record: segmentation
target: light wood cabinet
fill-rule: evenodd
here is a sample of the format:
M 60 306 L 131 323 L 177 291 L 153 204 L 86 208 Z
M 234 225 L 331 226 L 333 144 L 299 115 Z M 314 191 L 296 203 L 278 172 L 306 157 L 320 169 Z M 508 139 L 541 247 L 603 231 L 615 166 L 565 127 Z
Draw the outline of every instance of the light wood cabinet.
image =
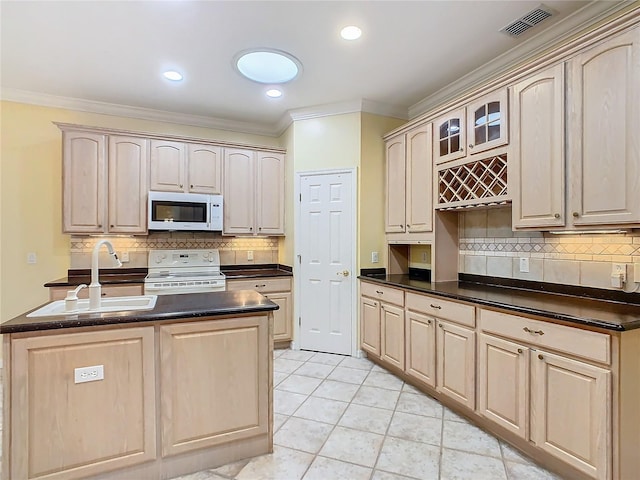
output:
M 512 224 L 514 229 L 532 227 L 562 227 L 565 223 L 565 114 L 564 110 L 565 98 L 564 64 L 559 64 L 536 74 L 519 82 L 511 88 L 511 125 L 512 131 L 509 158 L 509 187 L 512 192 Z
M 279 309 L 273 312 L 273 338 L 275 342 L 284 341 L 291 341 L 293 338 L 293 311 L 292 282 L 291 277 L 283 277 L 263 278 L 227 280 L 226 287 L 227 291 L 242 290 L 246 289 L 258 291 L 270 300 L 279 305 Z
M 85 478 L 108 470 L 126 467 L 156 459 L 154 343 L 153 326 L 104 331 L 21 338 L 14 339 L 11 346 L 11 457 L 9 478 L 22 479 L 43 478 L 54 479 Z M 82 383 L 74 381 L 76 368 L 103 365 L 104 379 Z
M 242 149 L 224 149 L 224 184 L 223 189 L 225 193 L 224 216 L 224 234 L 235 235 L 284 235 L 284 155 L 279 153 L 258 152 Z
M 185 192 L 211 194 L 220 194 L 222 190 L 222 148 L 218 146 L 162 140 L 151 140 L 150 177 L 151 175 L 150 189 L 154 191 Z
M 399 368 L 404 370 L 404 344 L 405 340 L 404 309 L 404 294 L 402 290 L 361 282 L 360 287 L 361 296 L 360 300 L 361 322 L 361 347 L 369 353 Z
M 436 359 L 437 365 L 436 390 L 471 409 L 475 409 L 475 373 L 476 363 L 475 354 L 476 350 L 475 339 L 476 332 L 470 329 L 437 319 L 438 325 L 436 336 Z
M 144 289 L 144 283 L 138 284 L 116 285 L 102 285 L 101 292 L 103 298 L 126 296 L 132 296 L 143 295 Z M 49 287 L 49 297 L 50 301 L 62 300 L 65 299 L 67 292 L 74 289 L 74 286 L 63 286 L 61 287 Z M 89 293 L 88 288 L 83 288 L 77 295 L 80 299 L 89 298 Z
M 439 164 L 465 157 L 466 155 L 466 108 L 460 108 L 447 113 L 434 121 L 434 163 Z
M 63 136 L 63 232 L 68 233 L 88 234 L 93 233 L 104 233 L 143 234 L 147 232 L 146 211 L 146 202 L 148 183 L 148 141 L 137 137 L 109 136 L 87 132 L 65 130 Z
M 360 328 L 361 348 L 366 352 L 376 357 L 380 357 L 381 353 L 381 337 L 380 306 L 380 302 L 370 298 L 360 297 Z
M 405 371 L 408 375 L 433 388 L 436 386 L 436 321 L 433 317 L 417 312 L 411 310 L 407 308 L 405 315 L 406 328 L 405 326 L 406 342 L 405 348 L 406 356 L 406 360 Z M 414 294 L 407 294 L 407 296 Z
M 432 153 L 432 123 L 419 126 L 400 136 L 386 142 L 386 233 L 421 233 L 433 231 L 433 213 L 432 176 L 433 172 Z
M 388 304 L 382 304 L 380 317 L 381 323 L 381 359 L 400 369 L 404 369 L 405 361 L 405 326 L 404 311 L 402 308 Z
M 264 434 L 269 431 L 269 334 L 268 323 L 261 317 L 250 317 L 238 319 L 205 321 L 169 325 L 160 327 L 160 384 L 162 401 L 161 422 L 162 451 L 164 457 Z

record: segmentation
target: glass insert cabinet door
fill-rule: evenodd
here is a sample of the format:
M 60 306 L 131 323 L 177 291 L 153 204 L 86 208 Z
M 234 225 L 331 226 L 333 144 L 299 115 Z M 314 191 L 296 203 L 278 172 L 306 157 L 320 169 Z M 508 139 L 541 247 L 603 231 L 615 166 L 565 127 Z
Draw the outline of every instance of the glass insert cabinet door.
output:
M 487 95 L 470 104 L 467 108 L 468 141 L 468 154 L 476 154 L 498 146 L 506 144 L 508 140 L 507 135 L 508 130 L 507 117 L 507 90 L 503 89 Z
M 435 163 L 437 164 L 461 158 L 466 155 L 466 139 L 465 116 L 465 109 L 463 108 L 448 113 L 437 119 L 434 123 L 434 155 Z

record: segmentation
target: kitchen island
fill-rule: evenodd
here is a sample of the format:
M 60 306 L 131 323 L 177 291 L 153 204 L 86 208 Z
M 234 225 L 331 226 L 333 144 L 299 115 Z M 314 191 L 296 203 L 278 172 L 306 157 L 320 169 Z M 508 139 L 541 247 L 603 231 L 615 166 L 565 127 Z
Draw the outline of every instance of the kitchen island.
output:
M 142 478 L 168 478 L 213 467 L 272 451 L 272 333 L 273 311 L 279 307 L 256 291 L 241 291 L 159 296 L 152 310 L 30 318 L 24 314 L 1 325 L 0 333 L 4 334 L 4 380 L 3 479 Z

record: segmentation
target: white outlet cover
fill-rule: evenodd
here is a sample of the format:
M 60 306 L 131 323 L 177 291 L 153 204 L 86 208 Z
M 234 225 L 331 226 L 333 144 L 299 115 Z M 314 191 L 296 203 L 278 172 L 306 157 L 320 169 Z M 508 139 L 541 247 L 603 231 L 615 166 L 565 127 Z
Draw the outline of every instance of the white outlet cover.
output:
M 374 263 L 378 263 L 379 261 L 379 253 L 374 251 L 375 252 L 371 252 L 371 262 Z
M 104 379 L 104 365 L 95 365 L 97 366 L 82 367 L 74 369 L 74 377 L 75 383 L 82 383 L 96 381 Z
M 519 268 L 520 272 L 525 273 L 531 272 L 530 271 L 529 258 L 525 257 L 519 259 Z

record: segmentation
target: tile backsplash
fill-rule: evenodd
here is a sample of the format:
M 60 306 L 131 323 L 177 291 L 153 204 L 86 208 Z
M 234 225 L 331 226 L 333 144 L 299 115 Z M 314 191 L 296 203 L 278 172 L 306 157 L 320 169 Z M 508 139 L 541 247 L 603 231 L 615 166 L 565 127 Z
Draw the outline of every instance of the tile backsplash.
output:
M 464 273 L 599 288 L 619 290 L 611 286 L 611 263 L 640 263 L 640 232 L 610 235 L 605 234 L 585 235 L 556 235 L 544 232 L 512 232 L 511 227 L 511 207 L 463 212 L 459 214 L 459 272 Z M 529 258 L 529 273 L 520 272 L 520 258 Z M 628 281 L 625 290 L 631 290 L 637 285 Z M 628 266 L 628 274 L 633 279 L 633 266 Z
M 92 251 L 97 241 L 103 238 L 108 238 L 121 258 L 126 251 L 129 255 L 129 262 L 122 265 L 126 267 L 147 267 L 148 250 L 163 249 L 219 249 L 221 265 L 244 264 L 263 264 L 278 263 L 278 237 L 222 237 L 221 235 L 208 232 L 204 233 L 192 232 L 157 232 L 144 237 L 131 237 L 109 236 L 104 237 L 82 236 L 70 236 L 70 268 L 74 269 L 83 268 L 90 268 Z M 101 251 L 100 266 L 107 268 L 111 265 L 106 248 Z M 253 251 L 253 261 L 248 260 L 247 251 Z

